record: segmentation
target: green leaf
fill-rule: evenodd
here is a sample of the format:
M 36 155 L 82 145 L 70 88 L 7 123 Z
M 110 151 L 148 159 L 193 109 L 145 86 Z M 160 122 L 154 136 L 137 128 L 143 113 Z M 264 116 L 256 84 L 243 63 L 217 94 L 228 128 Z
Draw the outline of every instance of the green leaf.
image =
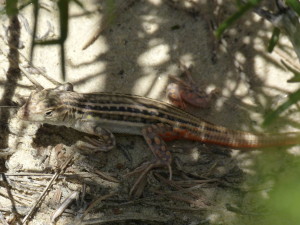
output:
M 280 34 L 280 29 L 275 27 L 273 30 L 272 36 L 269 42 L 268 48 L 268 52 L 271 53 L 278 42 Z
M 222 23 L 219 26 L 215 32 L 216 37 L 219 39 L 225 30 L 230 26 L 242 16 L 249 10 L 258 5 L 261 1 L 262 0 L 248 0 L 246 4 L 242 5 L 237 12 L 232 15 L 228 18 Z
M 287 0 L 285 1 L 286 5 L 287 5 L 295 11 L 298 15 L 299 17 L 300 15 L 300 4 L 298 0 Z
M 294 74 L 294 77 L 293 77 L 286 82 L 293 83 L 300 82 L 300 73 Z
M 6 1 L 6 14 L 9 16 L 13 16 L 17 14 L 18 14 L 18 7 L 17 9 L 18 0 L 10 0 Z
M 300 72 L 296 70 L 290 66 L 282 60 L 281 61 L 281 62 L 287 69 L 288 70 L 294 74 L 294 77 L 293 77 L 286 82 L 292 83 L 296 82 L 300 82 Z
M 300 99 L 300 88 L 299 90 L 293 93 L 292 93 L 288 96 L 288 100 L 281 105 L 275 110 L 271 111 L 267 113 L 264 121 L 262 125 L 263 126 L 265 127 L 271 124 L 275 119 L 279 117 L 280 114 L 286 110 L 291 106 L 297 103 Z

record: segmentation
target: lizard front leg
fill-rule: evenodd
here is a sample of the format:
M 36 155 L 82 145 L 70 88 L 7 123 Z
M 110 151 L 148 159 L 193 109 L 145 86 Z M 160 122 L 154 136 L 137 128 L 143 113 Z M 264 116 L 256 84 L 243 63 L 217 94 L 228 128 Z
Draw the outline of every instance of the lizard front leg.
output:
M 101 127 L 101 124 L 96 123 L 92 121 L 86 121 L 80 120 L 82 121 L 77 121 L 73 127 L 75 129 L 98 137 L 98 139 L 93 139 L 86 136 L 85 137 L 88 141 L 88 143 L 81 143 L 83 142 L 78 143 L 78 147 L 83 148 L 90 149 L 88 150 L 103 151 L 108 151 L 115 147 L 116 143 L 114 135 L 108 130 Z

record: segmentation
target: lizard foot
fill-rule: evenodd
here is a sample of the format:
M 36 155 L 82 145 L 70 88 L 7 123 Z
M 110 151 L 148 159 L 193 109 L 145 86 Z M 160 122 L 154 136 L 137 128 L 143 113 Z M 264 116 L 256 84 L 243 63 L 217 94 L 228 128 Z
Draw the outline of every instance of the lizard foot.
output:
M 87 141 L 88 142 L 79 141 L 76 143 L 76 147 L 83 150 L 107 152 L 114 148 L 116 142 L 114 136 L 101 136 L 98 138 L 97 139 L 84 136 L 84 137 Z
M 169 171 L 169 180 L 173 179 L 172 178 L 172 169 L 170 164 L 168 164 L 158 161 L 154 162 L 148 162 L 138 167 L 133 171 L 127 174 L 126 173 L 126 177 L 133 176 L 131 175 L 139 174 L 138 178 L 137 179 L 134 184 L 130 190 L 130 196 L 139 197 L 140 197 L 146 184 L 146 178 L 149 171 L 155 168 L 167 166 Z

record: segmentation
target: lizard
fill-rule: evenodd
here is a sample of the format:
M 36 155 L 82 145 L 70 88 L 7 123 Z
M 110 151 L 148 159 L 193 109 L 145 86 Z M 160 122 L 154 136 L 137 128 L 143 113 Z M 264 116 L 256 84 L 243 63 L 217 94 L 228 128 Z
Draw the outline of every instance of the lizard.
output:
M 191 72 L 191 66 L 188 67 L 179 61 L 178 66 L 182 71 L 182 75 L 185 76 L 187 81 L 182 80 L 175 76 L 169 74 L 169 78 L 175 81 L 169 84 L 166 89 L 166 96 L 172 104 L 180 108 L 185 109 L 187 108 L 186 103 L 191 106 L 199 108 L 208 108 L 213 98 L 217 96 L 221 92 L 217 89 L 212 90 L 209 94 L 199 88 L 195 83 L 192 77 Z
M 115 144 L 115 139 L 113 133 L 119 133 L 143 136 L 147 144 L 154 155 L 155 159 L 135 169 L 132 173 L 138 172 L 140 174 L 130 191 L 131 194 L 138 186 L 149 171 L 156 167 L 166 166 L 169 169 L 170 179 L 172 178 L 172 171 L 171 167 L 172 157 L 170 152 L 166 145 L 167 141 L 179 139 L 184 139 L 234 148 L 241 149 L 248 149 L 292 145 L 300 143 L 300 133 L 296 132 L 273 134 L 268 135 L 235 130 L 211 123 L 168 103 L 145 97 L 127 94 L 111 93 L 102 92 L 96 93 L 79 93 L 73 90 L 72 84 L 66 83 L 53 88 L 33 91 L 24 105 L 18 110 L 17 115 L 21 120 L 65 126 L 100 137 L 101 141 L 94 141 L 91 148 L 98 149 L 104 151 L 112 149 Z

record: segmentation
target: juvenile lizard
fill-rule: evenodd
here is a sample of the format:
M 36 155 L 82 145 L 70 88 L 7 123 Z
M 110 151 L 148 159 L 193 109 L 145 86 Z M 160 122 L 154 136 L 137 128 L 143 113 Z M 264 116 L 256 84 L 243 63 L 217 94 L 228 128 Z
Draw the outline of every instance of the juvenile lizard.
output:
M 27 101 L 19 110 L 17 114 L 20 119 L 30 121 L 58 125 L 63 125 L 84 132 L 101 137 L 103 146 L 95 146 L 95 149 L 106 150 L 112 149 L 115 143 L 113 133 L 122 133 L 143 136 L 145 140 L 155 157 L 155 160 L 135 170 L 141 173 L 132 189 L 134 190 L 148 171 L 155 167 L 164 166 L 168 167 L 171 175 L 171 153 L 167 148 L 165 142 L 177 139 L 184 139 L 214 144 L 236 148 L 258 148 L 274 146 L 291 145 L 300 143 L 300 133 L 286 133 L 270 135 L 256 134 L 229 129 L 222 126 L 215 125 L 199 118 L 181 109 L 166 103 L 148 98 L 126 94 L 104 93 L 96 93 L 84 94 L 73 91 L 73 86 L 68 83 L 54 88 L 37 91 L 33 91 Z
M 219 91 L 218 89 L 214 89 L 209 94 L 199 88 L 194 81 L 191 74 L 191 67 L 186 66 L 179 61 L 179 68 L 183 71 L 182 74 L 186 79 L 187 81 L 182 80 L 175 76 L 169 75 L 169 79 L 170 78 L 175 81 L 169 84 L 166 89 L 166 95 L 170 102 L 174 105 L 183 109 L 187 109 L 186 104 L 199 108 L 208 108 L 211 103 L 213 98 L 218 95 Z

